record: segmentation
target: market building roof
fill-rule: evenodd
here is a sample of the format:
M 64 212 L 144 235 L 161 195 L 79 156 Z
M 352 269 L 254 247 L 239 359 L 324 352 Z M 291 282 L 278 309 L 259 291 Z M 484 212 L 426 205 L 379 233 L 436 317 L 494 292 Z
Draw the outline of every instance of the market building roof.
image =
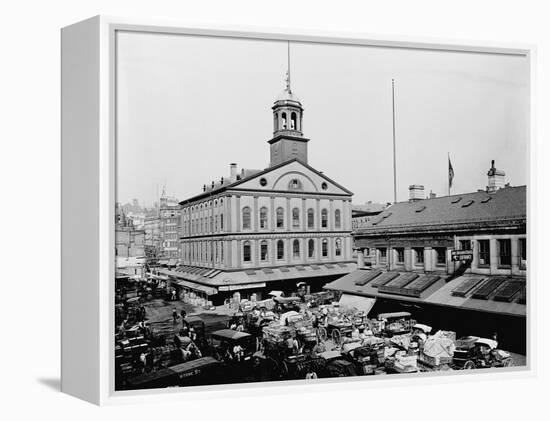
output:
M 521 222 L 525 223 L 526 217 L 526 185 L 516 187 L 505 187 L 491 193 L 484 191 L 427 199 L 410 202 L 400 202 L 392 205 L 371 220 L 356 232 L 357 236 L 396 231 L 415 231 L 425 227 L 447 225 L 453 226 L 462 225 L 469 225 L 483 223 L 496 223 L 500 224 Z
M 344 262 L 343 263 L 300 265 L 245 270 L 239 271 L 231 271 L 193 266 L 181 266 L 174 269 L 160 268 L 159 274 L 173 278 L 177 284 L 206 293 L 208 295 L 214 295 L 221 291 L 228 291 L 257 288 L 264 288 L 268 282 L 295 279 L 319 278 L 336 275 L 344 275 L 356 269 L 356 263 Z
M 390 272 L 368 269 L 358 269 L 326 285 L 325 289 L 361 296 L 391 299 L 408 302 L 414 302 L 472 310 L 520 316 L 526 316 L 526 283 L 524 279 L 513 278 L 508 276 L 488 276 L 468 274 L 451 279 L 446 275 L 420 274 L 416 273 L 391 271 Z

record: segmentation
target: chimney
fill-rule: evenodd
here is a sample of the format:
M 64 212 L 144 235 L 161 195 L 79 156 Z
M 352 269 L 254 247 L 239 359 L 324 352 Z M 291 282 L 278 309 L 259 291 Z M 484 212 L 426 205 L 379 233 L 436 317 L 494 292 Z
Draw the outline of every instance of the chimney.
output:
M 410 185 L 409 188 L 409 202 L 413 202 L 424 199 L 424 186 L 422 185 Z
M 429 195 L 429 199 L 432 199 L 436 198 L 436 193 L 435 193 L 431 191 L 430 191 Z
M 237 179 L 237 163 L 231 163 L 230 166 L 230 182 L 235 182 Z
M 505 187 L 505 171 L 499 170 L 495 167 L 495 160 L 491 160 L 491 167 L 487 174 L 488 178 L 488 182 L 487 191 L 489 193 L 493 193 L 500 189 Z

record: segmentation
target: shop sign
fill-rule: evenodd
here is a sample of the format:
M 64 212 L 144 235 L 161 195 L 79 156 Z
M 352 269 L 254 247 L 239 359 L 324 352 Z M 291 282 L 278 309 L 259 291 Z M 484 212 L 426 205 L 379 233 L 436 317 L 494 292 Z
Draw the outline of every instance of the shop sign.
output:
M 453 262 L 464 261 L 472 261 L 473 259 L 473 251 L 471 250 L 454 250 L 452 251 L 451 252 L 451 259 Z
M 235 285 L 219 286 L 218 289 L 220 291 L 231 291 L 247 289 L 262 288 L 266 287 L 266 283 L 253 283 L 251 284 L 241 284 Z

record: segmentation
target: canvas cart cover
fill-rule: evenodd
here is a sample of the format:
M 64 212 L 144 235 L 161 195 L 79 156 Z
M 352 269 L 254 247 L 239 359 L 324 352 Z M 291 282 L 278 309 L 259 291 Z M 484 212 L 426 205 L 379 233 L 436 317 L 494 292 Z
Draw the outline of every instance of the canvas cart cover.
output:
M 365 297 L 346 294 L 343 294 L 339 300 L 339 304 L 341 308 L 352 309 L 356 309 L 356 310 L 365 312 L 365 314 L 368 314 L 376 302 L 376 298 Z
M 442 335 L 437 335 L 428 337 L 424 344 L 423 352 L 427 355 L 434 358 L 448 357 L 452 357 L 454 353 L 455 349 L 455 345 L 452 339 L 449 338 Z

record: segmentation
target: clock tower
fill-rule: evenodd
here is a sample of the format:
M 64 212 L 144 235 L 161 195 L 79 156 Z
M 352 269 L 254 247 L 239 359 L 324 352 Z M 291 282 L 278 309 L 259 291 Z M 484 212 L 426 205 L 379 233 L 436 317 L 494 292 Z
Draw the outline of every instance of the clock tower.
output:
M 303 136 L 303 128 L 302 124 L 303 120 L 303 108 L 298 98 L 291 90 L 290 75 L 290 63 L 286 77 L 286 85 L 285 89 L 276 99 L 272 108 L 273 112 L 274 129 L 273 138 L 267 142 L 270 144 L 270 165 L 271 167 L 295 158 L 307 164 L 307 144 L 310 140 Z

